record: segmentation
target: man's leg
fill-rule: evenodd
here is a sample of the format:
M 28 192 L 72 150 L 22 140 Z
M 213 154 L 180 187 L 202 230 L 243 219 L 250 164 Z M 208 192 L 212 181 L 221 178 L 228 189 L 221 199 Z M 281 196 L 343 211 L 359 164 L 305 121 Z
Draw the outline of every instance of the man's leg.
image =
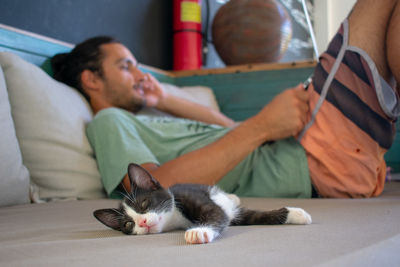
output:
M 400 37 L 400 1 L 398 1 L 392 15 L 391 19 L 387 33 L 387 54 L 389 66 L 397 82 L 397 89 L 400 96 Z
M 366 51 L 375 63 L 381 76 L 390 84 L 393 85 L 393 75 L 396 77 L 398 82 L 400 82 L 400 39 L 399 35 L 400 31 L 400 5 L 398 0 L 358 0 L 354 7 L 349 19 L 349 45 L 358 47 Z
M 398 50 L 399 39 L 393 25 L 398 27 L 400 7 L 399 0 L 359 0 L 354 7 L 352 12 L 330 44 L 327 52 L 323 53 L 314 73 L 313 83 L 308 90 L 310 94 L 310 109 L 314 110 L 318 103 L 321 95 L 325 92 L 326 97 L 317 114 L 314 122 L 301 139 L 301 143 L 306 150 L 312 184 L 323 197 L 369 197 L 379 195 L 383 190 L 386 172 L 386 165 L 384 159 L 384 154 L 392 144 L 394 132 L 394 117 L 397 113 L 391 109 L 392 100 L 387 104 L 387 96 L 392 97 L 392 89 L 394 81 L 392 72 L 399 73 L 398 62 L 399 58 L 389 62 L 388 58 L 390 54 L 387 43 L 390 39 L 393 48 Z M 380 76 L 388 82 L 390 86 L 381 80 Z

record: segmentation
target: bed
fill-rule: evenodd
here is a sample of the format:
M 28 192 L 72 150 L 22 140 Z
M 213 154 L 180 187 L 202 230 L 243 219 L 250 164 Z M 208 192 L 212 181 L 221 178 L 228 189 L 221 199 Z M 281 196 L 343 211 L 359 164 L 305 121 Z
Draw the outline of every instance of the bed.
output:
M 0 127 L 2 135 L 0 143 L 0 266 L 83 266 L 136 265 L 147 264 L 167 266 L 246 266 L 394 266 L 400 263 L 398 249 L 400 245 L 400 145 L 398 133 L 394 145 L 385 157 L 391 172 L 382 195 L 372 199 L 287 199 L 241 198 L 243 205 L 254 209 L 266 210 L 289 206 L 302 207 L 313 216 L 313 224 L 306 226 L 291 225 L 230 227 L 216 242 L 205 245 L 186 245 L 182 231 L 143 236 L 128 236 L 106 228 L 93 217 L 92 212 L 97 208 L 117 207 L 118 201 L 105 198 L 93 153 L 85 135 L 85 125 L 93 116 L 87 103 L 76 91 L 51 79 L 48 59 L 56 53 L 71 50 L 72 45 L 0 24 Z M 315 64 L 311 61 L 286 64 L 260 64 L 194 71 L 169 72 L 142 65 L 142 70 L 150 72 L 157 77 L 170 92 L 199 102 L 220 110 L 236 120 L 242 120 L 254 114 L 279 91 L 305 79 L 311 72 Z

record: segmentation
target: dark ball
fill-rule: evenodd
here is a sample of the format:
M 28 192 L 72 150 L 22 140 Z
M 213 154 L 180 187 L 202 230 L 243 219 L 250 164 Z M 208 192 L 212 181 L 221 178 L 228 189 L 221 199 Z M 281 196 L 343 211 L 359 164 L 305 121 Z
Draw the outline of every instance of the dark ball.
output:
M 286 51 L 292 35 L 292 27 L 290 18 L 285 8 L 278 2 L 274 0 L 231 0 L 219 9 L 214 18 L 212 26 L 212 32 L 213 42 L 217 52 L 226 65 L 233 65 L 255 63 L 264 63 L 277 62 L 283 55 Z

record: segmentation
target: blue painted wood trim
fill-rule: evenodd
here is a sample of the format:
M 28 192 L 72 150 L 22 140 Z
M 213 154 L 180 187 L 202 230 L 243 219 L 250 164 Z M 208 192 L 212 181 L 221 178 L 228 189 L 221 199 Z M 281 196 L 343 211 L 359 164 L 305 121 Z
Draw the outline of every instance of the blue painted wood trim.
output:
M 55 54 L 68 52 L 73 48 L 72 44 L 63 43 L 56 40 L 53 41 L 49 38 L 39 35 L 33 34 L 15 29 L 15 30 L 10 27 L 6 28 L 0 24 L 0 52 L 13 52 L 29 62 L 42 67 L 47 73 L 52 74 L 50 65 L 48 61 Z M 142 65 L 140 69 L 145 72 L 149 72 L 162 82 L 174 83 L 174 78 L 165 74 Z
M 5 51 L 12 51 L 17 53 L 30 55 L 44 58 L 48 58 L 57 53 L 67 52 L 71 50 L 71 46 L 66 46 L 58 43 L 54 43 L 47 40 L 40 39 L 36 37 L 22 34 L 22 33 L 9 30 L 8 29 L 0 28 L 0 50 Z

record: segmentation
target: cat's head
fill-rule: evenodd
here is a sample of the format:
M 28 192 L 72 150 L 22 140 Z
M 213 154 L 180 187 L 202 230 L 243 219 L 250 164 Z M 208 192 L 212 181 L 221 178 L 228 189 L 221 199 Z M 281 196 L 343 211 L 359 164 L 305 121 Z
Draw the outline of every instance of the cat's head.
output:
M 128 175 L 130 179 L 131 187 L 131 191 L 125 193 L 120 205 L 119 209 L 102 209 L 94 211 L 94 216 L 105 225 L 115 230 L 119 230 L 126 234 L 140 234 L 157 233 L 162 232 L 164 226 L 173 212 L 174 206 L 174 199 L 169 190 L 163 188 L 156 179 L 155 179 L 143 168 L 137 164 L 131 163 L 128 167 Z

